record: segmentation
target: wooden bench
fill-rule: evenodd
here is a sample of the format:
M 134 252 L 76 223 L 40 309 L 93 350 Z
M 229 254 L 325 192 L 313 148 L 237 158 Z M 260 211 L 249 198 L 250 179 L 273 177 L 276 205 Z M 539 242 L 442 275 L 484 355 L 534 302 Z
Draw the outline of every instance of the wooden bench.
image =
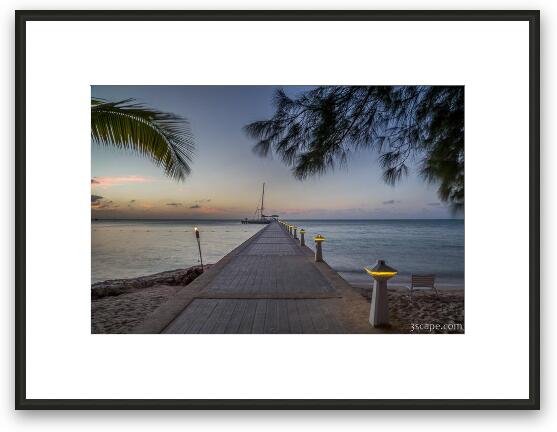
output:
M 413 300 L 413 294 L 415 289 L 431 289 L 435 291 L 437 297 L 440 298 L 436 287 L 435 286 L 435 274 L 411 274 L 411 285 L 406 287 L 409 291 L 411 300 Z

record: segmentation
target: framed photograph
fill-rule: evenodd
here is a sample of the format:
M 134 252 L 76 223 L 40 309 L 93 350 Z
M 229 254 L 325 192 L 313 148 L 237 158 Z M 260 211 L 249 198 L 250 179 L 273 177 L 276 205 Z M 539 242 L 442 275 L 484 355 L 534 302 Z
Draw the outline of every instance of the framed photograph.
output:
M 16 11 L 16 409 L 539 409 L 539 11 Z M 124 36 L 132 44 L 115 43 Z

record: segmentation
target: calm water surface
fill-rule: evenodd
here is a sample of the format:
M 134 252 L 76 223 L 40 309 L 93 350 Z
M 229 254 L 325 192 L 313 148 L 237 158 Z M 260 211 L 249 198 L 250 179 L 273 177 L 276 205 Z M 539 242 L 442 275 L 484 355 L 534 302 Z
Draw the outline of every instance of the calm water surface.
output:
M 400 271 L 393 283 L 406 283 L 410 273 L 436 273 L 439 286 L 455 287 L 464 285 L 464 220 L 367 220 L 363 221 L 347 220 L 291 220 L 290 222 L 306 229 L 307 246 L 313 247 L 311 238 L 318 233 L 325 236 L 324 259 L 346 279 L 352 282 L 369 282 L 369 277 L 362 271 L 363 267 L 373 265 L 377 259 L 383 259 Z M 214 263 L 261 229 L 264 225 L 243 225 L 236 221 L 184 221 L 92 221 L 92 282 L 110 279 L 134 277 L 169 270 L 188 267 L 199 263 L 197 245 L 193 231 L 196 225 L 201 233 L 204 262 Z

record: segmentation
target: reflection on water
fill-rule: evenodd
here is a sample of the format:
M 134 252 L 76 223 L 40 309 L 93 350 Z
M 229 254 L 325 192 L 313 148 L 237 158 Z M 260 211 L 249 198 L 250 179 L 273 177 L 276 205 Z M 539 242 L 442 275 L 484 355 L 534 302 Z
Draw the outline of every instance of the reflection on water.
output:
M 243 225 L 236 221 L 96 221 L 92 222 L 92 270 L 91 281 L 95 282 L 110 279 L 135 277 L 200 264 L 197 244 L 193 229 L 197 226 L 201 233 L 202 250 L 204 263 L 214 263 L 262 228 L 264 225 Z
M 377 259 L 384 259 L 401 273 L 392 282 L 405 283 L 411 273 L 436 273 L 439 284 L 449 286 L 463 286 L 464 272 L 464 220 L 378 220 L 356 221 L 351 220 L 321 221 L 291 221 L 290 222 L 306 229 L 307 246 L 313 247 L 312 237 L 318 233 L 324 235 L 327 239 L 323 247 L 325 260 L 347 280 L 355 282 L 370 282 L 361 268 L 374 264 Z M 201 233 L 204 262 L 213 263 L 264 227 L 263 225 L 244 225 L 236 221 L 100 221 L 92 222 L 92 282 L 115 278 L 134 277 L 198 264 L 198 253 L 193 228 L 197 225 Z
M 324 235 L 327 239 L 324 245 L 325 260 L 346 279 L 352 282 L 369 282 L 370 278 L 362 271 L 363 267 L 372 265 L 379 259 L 383 259 L 390 265 L 399 270 L 399 275 L 393 279 L 392 283 L 407 283 L 410 273 L 434 273 L 438 281 L 446 286 L 463 286 L 464 276 L 464 220 L 376 220 L 356 221 L 352 220 L 332 221 L 293 221 L 289 221 L 307 230 L 308 245 L 313 246 L 311 239 L 317 233 Z

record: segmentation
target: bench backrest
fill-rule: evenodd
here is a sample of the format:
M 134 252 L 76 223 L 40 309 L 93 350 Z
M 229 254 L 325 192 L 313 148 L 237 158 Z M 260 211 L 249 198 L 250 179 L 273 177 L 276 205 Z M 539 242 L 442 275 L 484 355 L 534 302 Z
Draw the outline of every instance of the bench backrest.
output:
M 417 275 L 419 274 L 412 274 L 411 277 L 411 281 L 412 287 L 429 287 L 433 288 L 435 279 L 435 275 L 431 274 Z

